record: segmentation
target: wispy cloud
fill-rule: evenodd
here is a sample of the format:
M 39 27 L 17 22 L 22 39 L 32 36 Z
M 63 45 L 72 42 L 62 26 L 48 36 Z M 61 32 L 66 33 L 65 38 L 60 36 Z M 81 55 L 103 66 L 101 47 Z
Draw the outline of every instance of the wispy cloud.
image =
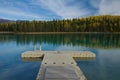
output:
M 57 15 L 62 17 L 63 18 L 69 18 L 80 17 L 85 16 L 89 14 L 90 14 L 90 13 L 89 9 L 85 6 L 83 6 L 85 5 L 81 3 L 83 2 L 78 1 L 80 2 L 75 2 L 75 0 L 38 0 L 35 2 L 45 9 L 51 10 L 52 11 L 57 14 Z
M 33 20 L 34 19 L 42 20 L 57 19 L 55 18 L 62 19 L 66 19 L 82 17 L 86 16 L 101 15 L 111 14 L 112 15 L 120 15 L 120 8 L 119 3 L 120 5 L 120 0 L 0 0 L 0 17 L 19 19 L 29 19 Z
M 29 8 L 28 4 L 24 2 L 18 2 L 20 1 L 12 2 L 14 1 L 9 2 L 8 0 L 8 2 L 4 1 L 1 1 L 0 6 L 0 14 L 3 14 L 10 17 L 7 18 L 11 18 L 14 17 L 12 18 L 16 17 L 14 18 L 27 19 L 32 19 L 30 18 L 35 19 L 43 19 L 44 17 L 44 15 L 32 12 L 31 11 Z
M 110 1 L 106 0 L 101 0 L 101 2 L 99 6 L 99 14 L 109 14 L 116 15 L 120 15 L 120 0 L 108 0 Z
M 108 15 L 106 14 L 115 15 L 120 15 L 120 5 L 119 7 L 120 3 L 120 0 L 90 0 L 91 5 L 98 9 L 97 15 Z
M 42 16 L 40 17 L 40 15 L 35 14 L 28 12 L 29 13 L 19 10 L 20 9 L 16 9 L 8 8 L 10 9 L 6 8 L 0 8 L 0 13 L 12 15 L 10 16 L 17 16 L 21 17 L 19 16 L 23 17 L 27 17 L 34 18 L 32 17 L 36 18 L 42 18 Z

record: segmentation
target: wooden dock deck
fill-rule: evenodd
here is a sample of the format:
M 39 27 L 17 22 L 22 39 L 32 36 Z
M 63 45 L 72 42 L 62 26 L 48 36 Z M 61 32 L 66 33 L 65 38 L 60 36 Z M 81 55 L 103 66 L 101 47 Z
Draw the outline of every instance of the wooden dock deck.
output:
M 94 58 L 97 56 L 95 54 L 89 51 L 27 51 L 23 53 L 22 53 L 21 57 L 24 58 L 41 58 L 46 54 L 53 54 L 51 53 L 58 54 L 69 54 L 74 58 Z
M 57 54 L 51 53 L 53 54 L 45 54 L 44 58 L 42 62 L 41 67 L 38 73 L 36 80 L 86 80 L 85 75 L 84 77 L 83 73 L 77 65 L 77 64 L 73 58 L 72 58 L 70 54 Z
M 36 80 L 87 80 L 80 68 L 78 67 L 76 62 L 74 58 L 94 58 L 97 56 L 93 53 L 88 51 L 26 51 L 28 52 L 24 52 L 21 56 L 23 58 L 43 58 L 40 69 L 37 76 Z

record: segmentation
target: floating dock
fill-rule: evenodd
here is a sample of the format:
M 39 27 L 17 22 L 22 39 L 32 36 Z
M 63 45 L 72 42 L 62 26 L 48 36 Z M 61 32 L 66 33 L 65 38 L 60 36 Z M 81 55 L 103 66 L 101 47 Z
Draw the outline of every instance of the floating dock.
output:
M 80 68 L 78 67 L 76 62 L 74 58 L 94 58 L 97 56 L 93 53 L 88 51 L 26 51 L 28 52 L 24 52 L 21 56 L 23 58 L 30 58 L 28 59 L 35 58 L 43 58 L 41 66 L 37 76 L 36 80 L 87 80 Z
M 21 57 L 24 58 L 41 58 L 46 54 L 69 54 L 72 56 L 70 57 L 77 58 L 94 58 L 97 56 L 95 54 L 89 51 L 27 51 L 23 53 L 22 53 Z
M 21 57 L 24 58 L 42 58 L 43 57 L 43 53 L 40 51 L 27 51 L 23 53 L 22 53 Z

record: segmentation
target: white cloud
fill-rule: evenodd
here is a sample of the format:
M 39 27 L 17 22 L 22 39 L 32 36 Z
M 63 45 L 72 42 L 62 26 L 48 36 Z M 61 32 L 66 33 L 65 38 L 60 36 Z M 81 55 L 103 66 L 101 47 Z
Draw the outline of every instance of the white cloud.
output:
M 96 14 L 103 15 L 108 15 L 106 14 L 115 15 L 120 15 L 120 5 L 119 7 L 120 3 L 120 0 L 90 0 L 91 5 L 98 9 L 98 13 Z
M 98 8 L 99 8 L 99 3 L 100 5 L 101 0 L 90 0 L 90 3 L 93 7 Z
M 99 6 L 99 14 L 109 14 L 116 15 L 120 15 L 120 0 L 108 0 L 110 1 L 106 0 L 101 0 L 101 2 Z
M 70 6 L 66 4 L 70 3 L 68 2 L 72 2 L 75 0 L 38 0 L 36 1 L 37 5 L 39 4 L 42 8 L 50 10 L 57 14 L 57 15 L 62 17 L 63 18 L 69 18 L 80 17 L 88 15 L 90 12 L 88 9 L 81 4 L 79 4 L 79 7 L 77 3 Z
M 31 13 L 27 13 L 23 11 L 17 10 L 12 9 L 0 8 L 0 13 L 7 14 L 8 14 L 12 16 L 16 16 L 27 17 L 33 17 L 37 18 L 40 17 L 36 15 Z
M 3 14 L 9 16 L 9 18 L 16 17 L 17 18 L 18 17 L 19 19 L 30 19 L 31 18 L 31 19 L 43 19 L 45 16 L 41 14 L 38 14 L 30 11 L 29 6 L 27 5 L 27 3 L 24 3 L 24 2 L 19 2 L 19 1 L 16 1 L 16 2 L 6 2 L 6 1 L 2 1 L 3 2 L 3 4 L 2 3 L 0 3 L 1 5 L 0 5 L 0 14 Z M 20 6 L 19 8 L 18 6 Z M 21 8 L 22 6 L 23 8 Z M 17 7 L 16 7 L 17 4 Z M 25 8 L 23 9 L 23 8 Z M 5 17 L 5 16 L 4 16 Z M 21 17 L 21 18 L 20 18 Z
M 11 1 L 1 0 L 0 7 L 0 17 L 2 13 L 3 14 L 7 15 L 11 17 L 12 16 L 16 16 L 16 18 L 18 19 L 17 17 L 19 17 L 19 19 L 21 19 L 20 17 L 25 17 L 23 18 L 30 19 L 43 19 L 41 20 L 50 19 L 57 18 L 57 15 L 59 19 L 60 17 L 64 19 L 80 17 L 88 16 L 93 15 L 104 15 L 108 14 L 115 15 L 120 15 L 120 0 L 88 0 L 88 3 L 87 0 L 83 1 L 85 0 L 29 0 L 28 3 L 27 3 L 23 1 L 13 1 L 15 0 Z M 35 11 L 37 12 L 34 12 L 34 10 L 35 8 L 36 9 Z M 90 4 L 90 5 L 88 4 L 89 2 Z M 40 11 L 37 11 L 38 10 Z M 42 10 L 44 11 L 41 11 Z

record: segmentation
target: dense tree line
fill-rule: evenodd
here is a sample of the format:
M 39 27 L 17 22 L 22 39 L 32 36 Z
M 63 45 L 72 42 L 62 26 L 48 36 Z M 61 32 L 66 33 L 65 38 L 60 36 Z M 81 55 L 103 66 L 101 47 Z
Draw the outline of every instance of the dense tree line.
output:
M 104 16 L 92 16 L 85 18 L 72 19 L 66 20 L 60 20 L 44 21 L 20 21 L 10 22 L 4 23 L 0 23 L 0 32 L 6 31 L 11 32 L 120 32 L 120 16 L 114 16 L 106 15 Z

